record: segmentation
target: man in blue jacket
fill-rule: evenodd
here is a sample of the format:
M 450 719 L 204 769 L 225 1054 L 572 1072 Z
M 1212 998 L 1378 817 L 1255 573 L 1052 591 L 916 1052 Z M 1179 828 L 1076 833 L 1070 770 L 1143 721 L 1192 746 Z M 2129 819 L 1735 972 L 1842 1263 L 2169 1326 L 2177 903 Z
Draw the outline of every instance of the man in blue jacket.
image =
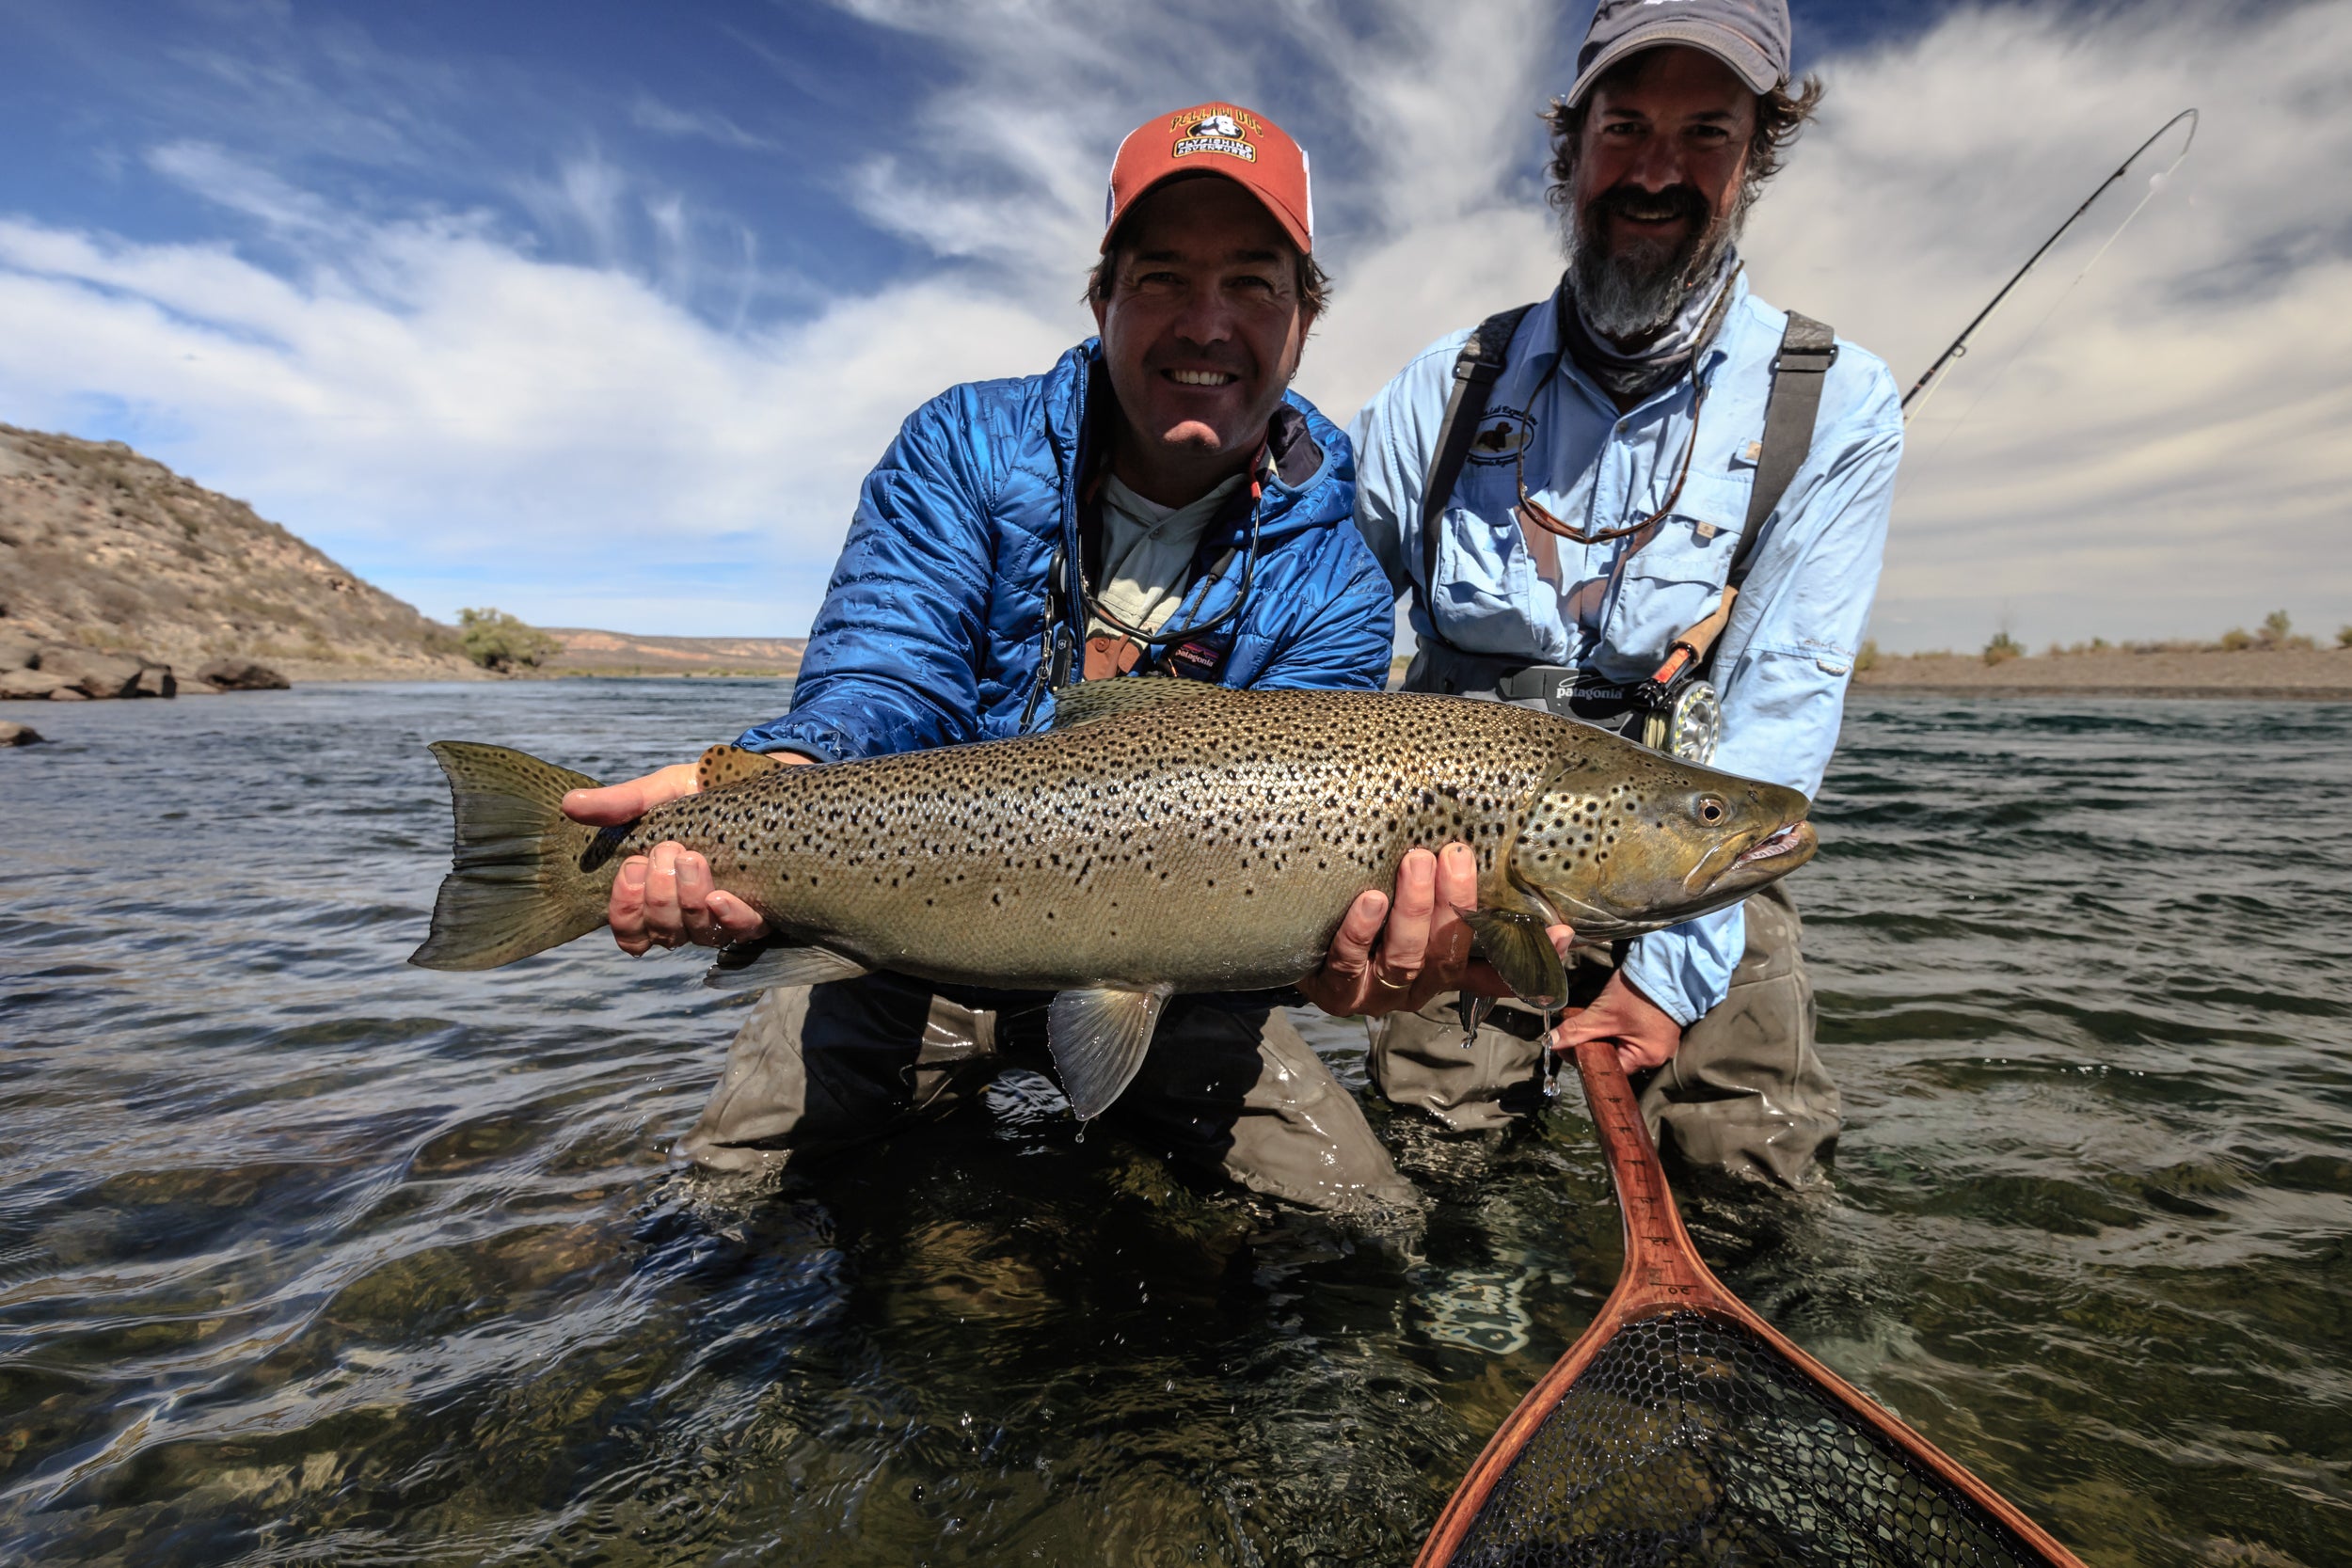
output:
M 1114 163 L 1104 244 L 1089 291 L 1101 336 L 1072 350 L 1046 374 L 954 387 L 914 413 L 866 481 L 787 714 L 745 733 L 739 744 L 797 762 L 824 762 L 1012 736 L 1045 722 L 1062 682 L 1150 672 L 1241 687 L 1378 689 L 1391 658 L 1391 594 L 1352 521 L 1353 467 L 1345 436 L 1287 388 L 1322 300 L 1304 153 L 1276 126 L 1236 105 L 1212 103 L 1147 122 L 1125 139 Z M 968 1100 L 1009 1056 L 1043 1063 L 1043 996 L 947 990 L 884 973 L 764 994 L 734 1041 L 724 1078 L 682 1150 L 706 1167 L 760 1171 L 860 1142 Z M 1276 1196 L 1322 1208 L 1397 1199 L 1407 1191 L 1356 1105 L 1276 1007 L 1191 996 L 1168 1005 L 1141 1073 L 1108 1116 L 1149 1148 Z M 765 929 L 755 911 L 712 886 L 703 859 L 668 844 L 624 866 L 612 899 L 612 927 L 624 950 L 753 938 Z M 691 765 L 567 800 L 580 821 L 620 823 L 694 787 Z M 1375 895 L 1362 907 L 1375 926 L 1386 903 Z
M 1719 721 L 1718 767 L 1815 793 L 1836 741 L 1846 688 L 1877 581 L 1902 426 L 1897 390 L 1884 364 L 1817 323 L 1772 309 L 1749 293 L 1735 245 L 1741 219 L 1820 96 L 1818 82 L 1791 93 L 1787 0 L 1600 0 L 1568 95 L 1553 106 L 1553 199 L 1561 208 L 1570 267 L 1553 296 L 1433 344 L 1364 408 L 1356 426 L 1359 523 L 1398 593 L 1410 593 L 1420 646 L 1406 686 L 1540 705 L 1692 750 Z M 1582 1010 L 1550 1043 L 1611 1039 L 1628 1070 L 1647 1071 L 1642 1103 L 1654 1133 L 1692 1162 L 1793 1185 L 1809 1183 L 1839 1124 L 1838 1098 L 1814 1049 L 1814 1008 L 1788 891 L 1778 886 L 1744 905 L 1652 934 L 1580 965 Z M 1542 1098 L 1545 1020 L 1505 1004 L 1467 1048 L 1449 996 L 1428 997 L 1424 981 L 1376 1026 L 1369 1068 L 1380 1089 L 1462 1130 L 1497 1125 Z M 1697 673 L 1712 678 L 1713 702 L 1685 683 Z

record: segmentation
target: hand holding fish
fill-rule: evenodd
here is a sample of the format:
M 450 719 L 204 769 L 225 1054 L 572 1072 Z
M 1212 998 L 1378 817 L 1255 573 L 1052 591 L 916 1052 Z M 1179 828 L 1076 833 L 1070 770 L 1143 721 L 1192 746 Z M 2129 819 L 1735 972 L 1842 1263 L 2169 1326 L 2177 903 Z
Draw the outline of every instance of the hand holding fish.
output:
M 1338 1016 L 1377 1016 L 1418 1009 L 1441 993 L 1465 990 L 1496 997 L 1512 993 L 1490 964 L 1470 958 L 1474 934 L 1455 911 L 1477 907 L 1478 866 L 1475 852 L 1458 841 L 1434 856 L 1420 847 L 1409 852 L 1398 867 L 1394 898 L 1374 889 L 1359 895 L 1343 921 L 1322 967 L 1297 985 L 1317 1007 Z M 1564 958 L 1573 932 L 1563 924 L 1546 931 Z
M 766 920 L 736 895 L 715 888 L 707 857 L 673 841 L 664 841 L 644 855 L 632 856 L 620 867 L 608 904 L 608 918 L 617 946 L 635 957 L 657 945 L 670 950 L 689 942 L 705 947 L 755 940 L 768 934 Z M 652 809 L 698 791 L 698 764 L 678 764 L 611 786 L 569 791 L 563 799 L 563 810 L 571 819 L 597 827 L 630 823 Z M 811 760 L 787 752 L 778 761 L 802 765 Z

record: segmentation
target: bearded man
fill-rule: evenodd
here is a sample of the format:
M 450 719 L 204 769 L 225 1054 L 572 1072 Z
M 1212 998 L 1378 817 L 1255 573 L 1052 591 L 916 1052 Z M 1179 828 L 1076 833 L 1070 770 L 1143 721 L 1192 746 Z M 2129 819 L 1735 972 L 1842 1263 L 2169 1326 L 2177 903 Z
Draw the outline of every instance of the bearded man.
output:
M 1408 365 L 1358 418 L 1358 523 L 1398 594 L 1410 593 L 1419 646 L 1406 686 L 1543 706 L 1695 755 L 1720 732 L 1715 766 L 1815 793 L 1835 746 L 1847 685 L 1875 589 L 1902 430 L 1897 387 L 1883 362 L 1749 293 L 1736 246 L 1743 218 L 1821 94 L 1817 79 L 1789 91 L 1789 18 L 1784 0 L 1601 0 L 1568 93 L 1552 105 L 1554 202 L 1561 211 L 1569 268 L 1551 299 L 1443 339 Z M 1653 1134 L 1690 1162 L 1799 1186 L 1813 1180 L 1838 1128 L 1838 1097 L 1814 1049 L 1814 1009 L 1794 908 L 1778 885 L 1745 904 L 1639 939 L 1608 954 L 1578 953 L 1575 1014 L 1548 1043 L 1540 1015 L 1502 1006 L 1468 1043 L 1451 991 L 1465 944 L 1449 926 L 1401 965 L 1370 949 L 1377 911 L 1354 916 L 1331 962 L 1365 973 L 1355 1010 L 1376 1014 L 1370 1070 L 1382 1092 L 1461 1130 L 1499 1125 L 1540 1102 L 1551 1047 L 1609 1038 L 1637 1081 Z M 1440 862 L 1436 905 L 1465 904 L 1470 857 L 1452 848 Z

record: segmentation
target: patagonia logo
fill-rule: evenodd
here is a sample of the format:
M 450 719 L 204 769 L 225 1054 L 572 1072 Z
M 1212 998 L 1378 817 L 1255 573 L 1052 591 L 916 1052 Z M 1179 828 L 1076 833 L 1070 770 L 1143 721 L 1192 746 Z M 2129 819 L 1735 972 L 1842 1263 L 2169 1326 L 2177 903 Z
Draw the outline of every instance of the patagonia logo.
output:
M 1179 645 L 1167 656 L 1166 668 L 1170 674 L 1196 679 L 1212 679 L 1230 653 L 1230 642 L 1221 639 L 1204 639 Z

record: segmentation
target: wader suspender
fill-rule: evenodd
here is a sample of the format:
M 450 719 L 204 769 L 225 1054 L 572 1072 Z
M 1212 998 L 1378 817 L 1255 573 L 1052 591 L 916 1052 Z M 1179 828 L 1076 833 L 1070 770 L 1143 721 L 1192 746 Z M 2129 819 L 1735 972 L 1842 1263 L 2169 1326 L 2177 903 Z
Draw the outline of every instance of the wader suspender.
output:
M 1833 327 L 1790 310 L 1773 366 L 1750 504 L 1727 576 L 1725 597 L 1716 612 L 1678 639 L 1652 683 L 1661 687 L 1708 656 L 1728 617 L 1732 600 L 1746 579 L 1764 522 L 1780 501 L 1810 449 L 1824 377 L 1837 356 Z M 1445 410 L 1425 486 L 1422 515 L 1424 611 L 1436 641 L 1452 646 L 1437 628 L 1435 592 L 1440 524 L 1493 387 L 1504 368 L 1510 341 L 1532 304 L 1498 313 L 1485 320 L 1463 345 L 1454 368 L 1454 385 Z M 1703 631 L 1705 646 L 1692 646 Z
M 1480 324 L 1461 348 L 1454 368 L 1454 383 L 1442 418 L 1434 460 L 1425 483 L 1421 522 L 1424 573 L 1422 580 L 1425 615 L 1435 641 L 1446 644 L 1435 611 L 1438 559 L 1442 515 L 1462 469 L 1493 386 L 1505 367 L 1509 346 L 1521 321 L 1535 306 L 1527 305 L 1496 313 Z
M 1786 492 L 1810 448 L 1824 380 L 1837 355 L 1833 327 L 1790 310 L 1772 370 L 1773 379 L 1766 407 L 1751 501 L 1726 581 L 1735 590 L 1744 584 L 1762 525 Z

